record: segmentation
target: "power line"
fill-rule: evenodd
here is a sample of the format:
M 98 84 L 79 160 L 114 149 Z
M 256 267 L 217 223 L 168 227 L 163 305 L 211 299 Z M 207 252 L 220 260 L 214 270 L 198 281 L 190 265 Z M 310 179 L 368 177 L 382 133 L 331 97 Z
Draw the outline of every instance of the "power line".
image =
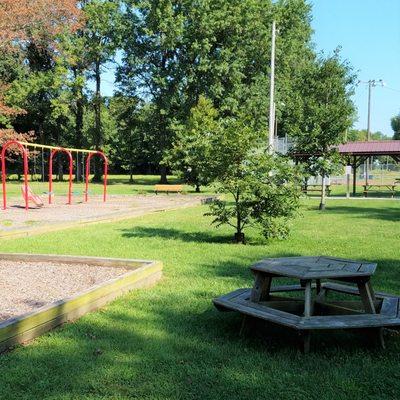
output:
M 400 92 L 400 89 L 396 89 L 385 85 L 383 87 L 390 90 L 397 92 Z

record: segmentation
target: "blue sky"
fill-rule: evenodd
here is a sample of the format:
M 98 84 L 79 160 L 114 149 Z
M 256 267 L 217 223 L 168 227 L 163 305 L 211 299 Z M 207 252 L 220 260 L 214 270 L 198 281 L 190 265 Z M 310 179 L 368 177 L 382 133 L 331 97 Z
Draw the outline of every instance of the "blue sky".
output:
M 383 79 L 387 86 L 374 88 L 372 95 L 371 131 L 380 131 L 387 135 L 392 137 L 392 132 L 389 119 L 400 112 L 400 0 L 309 0 L 313 6 L 313 18 L 314 40 L 316 49 L 329 54 L 339 45 L 342 49 L 342 56 L 349 61 L 358 75 L 358 79 L 365 81 L 372 79 Z M 354 99 L 358 112 L 358 119 L 355 123 L 355 129 L 365 129 L 367 125 L 367 107 L 368 93 L 366 84 L 357 87 Z M 104 73 L 103 90 L 104 95 L 111 95 L 114 89 L 113 80 L 113 70 Z
M 314 41 L 317 49 L 330 53 L 338 46 L 342 46 L 342 56 L 347 59 L 357 72 L 359 79 L 365 81 L 372 79 L 383 79 L 387 86 L 374 88 L 372 94 L 371 131 L 380 131 L 387 135 L 391 136 L 390 118 L 400 112 L 400 0 L 312 0 L 313 8 L 313 17 Z M 359 85 L 353 98 L 358 110 L 358 120 L 355 124 L 355 128 L 364 129 L 367 125 L 367 111 L 368 93 L 366 85 Z

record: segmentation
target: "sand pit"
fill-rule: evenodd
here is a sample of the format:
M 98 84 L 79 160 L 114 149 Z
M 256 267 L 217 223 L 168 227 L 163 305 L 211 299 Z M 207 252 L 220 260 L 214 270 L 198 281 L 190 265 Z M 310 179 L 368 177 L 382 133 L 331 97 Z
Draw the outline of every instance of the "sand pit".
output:
M 11 348 L 19 343 L 25 343 L 58 326 L 77 319 L 89 312 L 99 309 L 111 301 L 132 290 L 147 287 L 156 283 L 162 277 L 162 263 L 157 261 L 79 256 L 23 254 L 8 254 L 2 253 L 0 257 L 0 352 Z
M 53 262 L 31 262 L 0 260 L 0 286 L 1 290 L 0 305 L 0 321 L 29 312 L 58 300 L 72 296 L 95 285 L 103 283 L 111 279 L 122 275 L 128 271 L 128 269 L 113 267 L 96 266 L 85 264 L 69 264 Z
M 66 198 L 60 197 L 56 197 L 54 203 L 50 205 L 45 204 L 43 208 L 38 208 L 32 207 L 27 211 L 24 209 L 20 198 L 9 200 L 7 210 L 0 210 L 0 237 L 13 236 L 17 236 L 19 232 L 27 234 L 49 230 L 78 225 L 82 223 L 106 220 L 121 219 L 144 215 L 149 213 L 169 210 L 199 205 L 204 196 L 182 195 L 120 195 L 116 196 L 109 196 L 106 203 L 103 202 L 101 196 L 92 196 L 87 204 L 76 198 L 73 205 L 66 205 Z

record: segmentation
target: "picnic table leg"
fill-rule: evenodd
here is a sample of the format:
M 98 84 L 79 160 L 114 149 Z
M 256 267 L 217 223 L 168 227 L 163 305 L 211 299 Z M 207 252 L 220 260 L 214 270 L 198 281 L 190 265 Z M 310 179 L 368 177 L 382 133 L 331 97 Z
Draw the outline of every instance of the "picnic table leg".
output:
M 256 273 L 255 281 L 251 294 L 250 300 L 253 302 L 259 302 L 265 300 L 267 300 L 269 296 L 272 278 L 273 277 L 260 273 Z
M 312 295 L 311 280 L 307 280 L 305 283 L 305 295 L 304 312 L 304 316 L 306 317 L 310 317 L 312 314 Z
M 311 316 L 313 312 L 312 301 L 312 284 L 311 280 L 307 280 L 306 282 L 305 280 L 305 294 L 304 311 L 304 315 L 305 317 L 309 317 Z M 311 333 L 310 331 L 305 331 L 302 333 L 303 339 L 303 350 L 304 354 L 306 354 L 310 351 Z
M 255 282 L 251 292 L 250 300 L 253 302 L 259 302 L 268 299 L 271 285 L 272 277 L 261 273 L 257 272 L 255 276 Z M 244 315 L 242 321 L 241 327 L 239 335 L 242 336 L 249 322 L 249 318 Z
M 246 327 L 247 317 L 246 315 L 243 315 L 241 326 L 239 333 L 239 336 L 242 336 L 244 332 Z
M 306 331 L 302 333 L 303 339 L 303 352 L 304 354 L 308 354 L 310 351 L 311 336 L 311 332 L 310 331 Z
M 316 291 L 318 295 L 321 291 L 321 281 L 322 280 L 318 279 L 316 281 Z
M 375 306 L 374 304 L 375 296 L 371 286 L 370 281 L 365 281 L 367 282 L 358 282 L 357 284 L 362 302 L 366 313 L 372 314 L 376 314 Z
M 376 314 L 375 303 L 374 305 L 375 296 L 374 292 L 372 288 L 370 280 L 365 282 L 361 282 L 357 283 L 362 301 L 364 306 L 365 312 L 372 314 Z M 383 328 L 381 327 L 379 328 L 371 329 L 370 331 L 373 342 L 374 340 L 382 349 L 386 349 L 383 332 Z

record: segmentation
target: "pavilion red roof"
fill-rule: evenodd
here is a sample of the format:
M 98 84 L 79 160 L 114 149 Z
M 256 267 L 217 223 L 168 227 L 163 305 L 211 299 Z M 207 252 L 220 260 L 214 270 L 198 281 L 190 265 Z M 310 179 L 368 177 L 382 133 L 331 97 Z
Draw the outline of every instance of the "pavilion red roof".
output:
M 351 142 L 344 144 L 339 145 L 339 153 L 345 155 L 400 155 L 400 140 L 385 140 L 383 141 L 369 141 Z

